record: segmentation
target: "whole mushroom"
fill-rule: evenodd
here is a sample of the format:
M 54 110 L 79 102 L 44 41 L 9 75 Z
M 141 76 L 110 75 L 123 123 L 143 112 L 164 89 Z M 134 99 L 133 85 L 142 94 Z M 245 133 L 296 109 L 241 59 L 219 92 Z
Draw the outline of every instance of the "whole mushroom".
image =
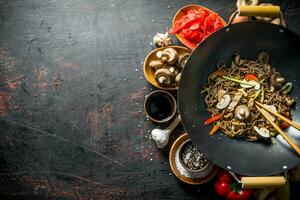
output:
M 173 66 L 166 66 L 166 70 L 167 69 L 172 73 L 174 77 L 179 73 L 178 69 L 177 69 Z
M 169 70 L 170 69 L 162 68 L 160 69 L 159 69 L 154 73 L 155 79 L 159 84 L 159 85 L 164 86 L 168 86 L 172 83 L 173 77 L 172 71 L 171 73 Z
M 189 53 L 185 53 L 181 55 L 180 55 L 178 59 L 178 67 L 182 69 L 183 69 L 190 55 Z
M 168 63 L 170 65 L 174 65 L 172 64 L 176 63 L 177 59 L 178 59 L 178 55 L 177 51 L 173 48 L 170 47 L 163 50 L 159 51 L 158 51 L 156 55 L 157 57 L 162 59 L 163 61 Z
M 156 69 L 164 67 L 165 64 L 162 62 L 158 60 L 153 60 L 155 61 L 151 61 L 149 64 L 149 66 Z
M 249 118 L 250 114 L 250 109 L 245 105 L 240 105 L 236 107 L 235 110 L 235 118 L 236 118 L 241 121 L 243 121 Z
M 270 81 L 271 85 L 276 89 L 278 89 L 282 86 L 285 81 L 285 80 L 281 75 L 279 72 L 274 72 L 271 76 Z
M 176 83 L 179 83 L 181 77 L 181 73 L 180 73 L 176 75 L 175 80 Z

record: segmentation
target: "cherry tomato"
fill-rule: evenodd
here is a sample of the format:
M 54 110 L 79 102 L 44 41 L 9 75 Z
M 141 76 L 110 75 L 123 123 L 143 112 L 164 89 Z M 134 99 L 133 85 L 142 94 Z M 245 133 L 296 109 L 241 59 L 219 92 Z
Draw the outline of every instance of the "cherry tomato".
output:
M 227 195 L 226 199 L 229 200 L 246 200 L 250 198 L 252 192 L 251 190 L 243 189 L 238 192 L 232 191 Z
M 216 193 L 220 196 L 226 197 L 228 193 L 229 194 L 231 192 L 230 183 L 225 182 L 217 181 L 214 186 L 215 190 Z
M 223 182 L 231 183 L 232 182 L 232 178 L 230 174 L 228 172 L 221 170 L 223 171 L 219 171 L 218 174 L 218 181 Z

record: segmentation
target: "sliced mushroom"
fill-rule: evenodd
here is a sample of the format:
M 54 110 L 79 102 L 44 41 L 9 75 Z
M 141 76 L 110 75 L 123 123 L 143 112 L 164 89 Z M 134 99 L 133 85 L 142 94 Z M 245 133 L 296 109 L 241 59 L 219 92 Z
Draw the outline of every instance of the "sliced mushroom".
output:
M 190 55 L 189 53 L 186 53 L 179 55 L 178 62 L 178 67 L 182 69 L 183 69 Z
M 158 69 L 155 73 L 154 75 L 156 80 L 159 84 L 159 85 L 164 86 L 168 86 L 172 83 L 172 79 L 173 75 L 168 69 L 164 68 L 160 69 Z
M 149 66 L 156 69 L 164 67 L 164 63 L 160 61 L 156 60 L 152 61 L 149 63 Z
M 264 106 L 271 110 L 272 110 L 272 111 L 277 113 L 278 112 L 276 106 L 272 105 L 270 105 L 264 104 Z M 268 115 L 271 120 L 274 121 L 275 121 L 276 117 L 272 114 L 269 112 L 265 110 L 263 110 L 261 111 Z
M 259 83 L 253 80 L 247 81 L 244 79 L 243 80 L 243 81 L 248 82 L 248 83 L 252 85 L 244 84 L 241 83 L 240 86 L 243 88 L 250 88 L 254 87 L 255 90 L 259 90 L 261 86 Z
M 177 60 L 178 59 L 178 55 L 177 51 L 173 48 L 169 47 L 171 48 L 167 48 L 163 50 L 157 52 L 156 56 L 166 62 L 170 65 L 174 64 Z
M 240 105 L 236 107 L 235 110 L 235 118 L 241 121 L 244 121 L 249 118 L 250 114 L 250 109 L 245 105 Z
M 243 95 L 243 93 L 241 92 L 237 92 L 233 98 L 233 99 L 229 105 L 228 108 L 229 111 L 233 111 L 238 104 L 240 100 Z
M 220 102 L 222 97 L 226 94 L 226 91 L 222 89 L 220 89 L 217 94 L 218 100 L 218 102 Z
M 263 127 L 261 128 L 257 128 L 259 127 L 255 126 L 253 127 L 259 137 L 263 139 L 269 139 L 270 137 L 270 131 L 267 129 Z
M 279 72 L 274 72 L 271 76 L 270 81 L 271 85 L 276 89 L 278 89 L 282 86 L 285 81 L 285 80 L 281 75 Z
M 181 73 L 178 73 L 175 78 L 175 82 L 178 83 L 179 83 L 181 77 Z
M 216 106 L 216 108 L 221 109 L 223 109 L 227 107 L 231 101 L 231 99 L 230 95 L 227 94 L 225 95 L 220 99 L 222 100 L 218 102 Z

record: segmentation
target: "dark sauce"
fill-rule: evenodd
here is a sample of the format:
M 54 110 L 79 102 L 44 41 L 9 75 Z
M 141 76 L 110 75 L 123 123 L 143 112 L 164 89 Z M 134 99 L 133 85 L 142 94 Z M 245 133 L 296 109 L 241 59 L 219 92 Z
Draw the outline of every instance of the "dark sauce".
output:
M 164 94 L 152 94 L 154 95 L 150 96 L 146 105 L 146 108 L 150 117 L 157 120 L 162 120 L 167 118 L 172 115 L 173 110 L 174 108 L 172 99 L 168 96 Z

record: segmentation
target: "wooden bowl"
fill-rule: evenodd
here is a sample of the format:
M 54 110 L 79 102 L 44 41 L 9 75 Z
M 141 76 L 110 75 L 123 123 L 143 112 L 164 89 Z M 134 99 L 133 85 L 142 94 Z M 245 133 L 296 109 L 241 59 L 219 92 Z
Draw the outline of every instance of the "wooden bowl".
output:
M 202 9 L 204 9 L 211 13 L 215 13 L 215 12 L 205 7 L 198 5 L 187 5 L 178 10 L 178 12 L 174 15 L 173 22 L 172 21 L 173 27 L 175 22 L 183 17 L 189 10 L 193 10 L 201 8 Z M 193 50 L 194 49 L 196 48 L 199 43 L 195 43 L 186 39 L 182 37 L 181 36 L 180 34 L 176 34 L 177 39 L 185 46 Z M 227 25 L 226 21 L 219 15 L 217 16 L 219 16 L 222 23 L 225 27 Z
M 176 140 L 173 144 L 170 151 L 169 156 L 169 163 L 172 171 L 175 176 L 180 180 L 185 183 L 192 185 L 199 185 L 207 182 L 213 178 L 216 174 L 219 168 L 215 165 L 213 165 L 210 161 L 204 168 L 199 170 L 199 171 L 203 171 L 204 176 L 195 178 L 192 178 L 182 175 L 178 169 L 175 158 L 178 151 L 180 151 L 180 148 L 184 146 L 185 143 L 190 141 L 190 139 L 187 133 L 186 133 L 177 138 Z M 193 171 L 195 172 L 197 170 L 186 170 L 190 172 Z
M 161 50 L 162 50 L 169 47 L 162 47 L 155 49 L 149 53 L 145 59 L 143 66 L 144 75 L 146 79 L 150 84 L 159 89 L 166 90 L 177 90 L 178 88 L 178 86 L 174 87 L 164 87 L 159 85 L 155 79 L 154 75 L 155 71 L 152 67 L 149 66 L 149 63 L 154 60 L 158 60 L 159 58 L 156 57 L 156 53 Z M 185 47 L 179 46 L 168 46 L 177 50 L 179 56 L 180 55 L 186 53 L 191 53 L 191 50 Z

